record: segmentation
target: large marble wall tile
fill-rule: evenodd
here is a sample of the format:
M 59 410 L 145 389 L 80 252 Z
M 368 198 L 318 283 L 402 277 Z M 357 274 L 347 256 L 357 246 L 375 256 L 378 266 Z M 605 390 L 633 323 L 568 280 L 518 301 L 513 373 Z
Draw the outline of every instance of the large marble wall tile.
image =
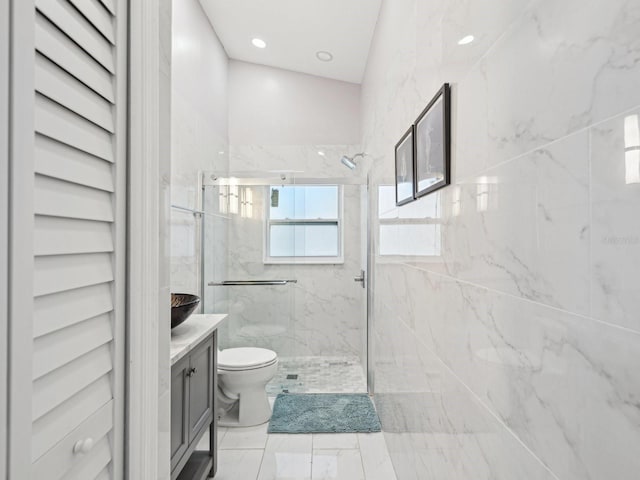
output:
M 640 331 L 640 216 L 638 212 L 640 201 L 640 110 L 635 110 L 591 128 L 592 241 L 591 270 L 591 304 L 593 317 Z
M 443 78 L 456 83 L 463 79 L 469 71 L 487 52 L 512 24 L 522 16 L 522 2 L 518 0 L 489 0 L 481 3 L 470 0 L 456 0 L 447 2 L 430 2 L 418 1 L 416 21 L 417 29 L 417 51 L 428 52 L 428 55 L 419 55 L 416 69 L 416 77 L 422 80 L 432 79 L 440 83 Z M 431 97 L 438 83 L 428 85 L 428 90 L 421 90 L 426 101 Z M 461 45 L 457 42 L 471 34 L 474 38 L 470 44 Z
M 589 254 L 590 242 L 589 219 L 589 133 L 584 131 L 529 154 L 488 170 L 481 175 L 456 184 L 401 208 L 399 216 L 424 225 L 439 223 L 440 255 L 420 256 L 424 244 L 415 240 L 409 240 L 405 256 L 394 259 L 432 271 L 443 273 L 497 290 L 585 315 L 589 315 Z M 382 222 L 399 215 L 388 212 L 380 212 L 381 219 L 374 220 L 376 235 Z M 437 208 L 430 207 L 427 203 L 436 200 Z
M 529 154 L 488 170 L 481 175 L 460 183 L 442 193 L 444 206 L 445 223 L 442 228 L 443 258 L 449 273 L 455 277 L 528 299 L 587 315 L 589 311 L 589 132 L 581 132 Z
M 427 272 L 409 272 L 404 275 L 413 282 L 427 287 L 420 295 L 411 297 L 414 311 L 425 305 L 416 321 L 416 333 L 426 346 L 430 346 L 464 383 L 482 398 L 537 456 L 562 479 L 600 479 L 609 475 L 621 479 L 634 479 L 640 466 L 640 459 L 632 453 L 640 449 L 640 407 L 640 382 L 629 359 L 640 357 L 640 336 L 565 312 Z
M 378 328 L 379 353 L 376 357 L 376 405 L 392 460 L 398 478 L 407 479 L 469 480 L 468 479 L 504 480 L 519 479 L 527 480 L 555 478 L 541 462 L 531 455 L 522 444 L 497 421 L 495 417 L 466 390 L 462 384 L 452 376 L 440 360 L 421 344 L 415 333 L 398 318 L 393 323 L 385 322 Z
M 318 177 L 322 178 L 331 177 L 361 177 L 366 175 L 366 169 L 360 168 L 350 170 L 340 163 L 340 158 L 344 155 L 353 155 L 362 151 L 359 145 L 239 145 L 235 144 L 230 146 L 230 171 L 234 174 L 242 174 L 249 171 L 260 177 L 264 177 L 266 173 L 271 173 L 280 171 L 291 172 L 297 177 Z M 357 162 L 363 161 L 360 157 Z
M 457 138 L 461 140 L 457 148 L 457 157 L 464 159 L 456 168 L 459 179 L 474 174 L 486 168 L 536 148 L 640 104 L 640 91 L 636 87 L 640 79 L 640 43 L 636 32 L 640 29 L 640 9 L 635 1 L 617 0 L 606 2 L 591 2 L 586 9 L 583 1 L 575 0 L 559 2 L 553 0 L 540 0 L 502 37 L 499 43 L 458 86 Z

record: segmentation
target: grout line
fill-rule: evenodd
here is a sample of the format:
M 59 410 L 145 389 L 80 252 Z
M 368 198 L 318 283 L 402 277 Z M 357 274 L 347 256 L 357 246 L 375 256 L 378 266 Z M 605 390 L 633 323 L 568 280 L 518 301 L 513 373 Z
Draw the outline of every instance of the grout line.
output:
M 563 308 L 543 303 L 513 294 L 482 285 L 469 281 L 460 279 L 453 276 L 430 270 L 426 268 L 406 263 L 397 263 L 396 265 L 401 265 L 433 275 L 451 280 L 457 283 L 468 285 L 490 292 L 505 296 L 549 309 L 569 315 L 587 320 L 631 334 L 640 335 L 640 331 L 636 330 L 632 328 L 604 321 L 590 316 L 575 312 L 572 312 Z
M 395 465 L 392 458 L 391 453 L 388 446 L 386 442 L 386 438 L 383 431 L 382 434 L 382 439 L 384 446 L 386 452 L 389 460 L 389 462 L 393 471 L 395 479 L 396 480 L 398 479 L 398 476 Z
M 314 449 L 314 442 L 315 434 L 312 433 L 311 440 L 311 454 L 310 473 L 310 479 L 313 480 L 313 469 Z
M 356 439 L 358 447 L 358 450 L 360 457 L 363 476 L 366 480 L 366 472 L 364 459 L 362 453 L 362 448 L 360 442 L 360 434 L 356 432 Z
M 607 117 L 573 131 L 567 132 L 562 136 L 521 153 L 492 165 L 483 167 L 476 172 L 457 178 L 452 184 L 458 184 L 490 172 L 495 169 L 503 166 L 511 162 L 516 161 L 532 154 L 538 151 L 545 150 L 552 146 L 565 140 L 575 135 L 587 132 L 615 119 L 637 111 L 640 107 L 640 105 L 636 105 L 628 109 L 611 115 Z
M 227 451 L 236 450 L 236 451 L 240 450 L 245 451 L 250 450 L 254 451 L 255 450 L 264 450 L 263 448 L 255 447 L 243 448 L 245 447 L 236 447 L 232 448 L 219 448 L 220 451 Z
M 262 455 L 260 463 L 258 470 L 256 474 L 256 480 L 258 480 L 264 464 L 266 452 L 266 450 L 269 438 L 269 434 L 267 432 L 267 438 L 265 442 L 264 447 L 262 450 Z

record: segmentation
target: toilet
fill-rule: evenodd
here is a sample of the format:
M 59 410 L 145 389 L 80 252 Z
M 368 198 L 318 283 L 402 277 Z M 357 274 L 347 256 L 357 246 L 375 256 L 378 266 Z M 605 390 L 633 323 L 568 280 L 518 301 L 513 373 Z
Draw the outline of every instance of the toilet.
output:
M 218 407 L 219 425 L 227 427 L 243 427 L 259 425 L 269 421 L 271 414 L 271 410 L 266 391 L 266 384 L 277 374 L 278 358 L 274 351 L 262 348 L 243 347 L 225 349 L 218 352 Z

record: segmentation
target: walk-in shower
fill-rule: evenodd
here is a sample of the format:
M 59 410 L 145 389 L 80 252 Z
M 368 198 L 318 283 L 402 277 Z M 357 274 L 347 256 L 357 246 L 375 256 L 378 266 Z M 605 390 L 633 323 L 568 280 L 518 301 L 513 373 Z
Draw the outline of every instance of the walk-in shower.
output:
M 261 347 L 276 351 L 279 359 L 279 372 L 266 390 L 272 395 L 283 392 L 366 392 L 367 340 L 367 295 L 362 271 L 366 271 L 367 251 L 367 203 L 366 178 L 308 178 L 292 172 L 261 172 L 256 174 L 228 175 L 205 174 L 203 184 L 203 259 L 203 303 L 205 313 L 229 313 L 229 320 L 219 333 L 220 348 Z

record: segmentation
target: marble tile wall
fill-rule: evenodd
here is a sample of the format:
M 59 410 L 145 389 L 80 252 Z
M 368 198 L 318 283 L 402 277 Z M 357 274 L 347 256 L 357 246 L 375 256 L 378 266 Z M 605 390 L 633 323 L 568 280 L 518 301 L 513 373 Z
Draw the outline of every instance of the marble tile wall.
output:
M 192 209 L 200 209 L 203 205 L 198 187 L 199 173 L 203 171 L 227 171 L 229 158 L 228 152 L 227 83 L 228 58 L 198 0 L 186 0 L 173 3 L 171 118 L 171 204 Z M 202 219 L 190 213 L 175 209 L 171 210 L 171 288 L 173 292 L 201 294 L 201 239 L 203 224 Z M 225 223 L 216 226 L 224 230 Z M 225 234 L 219 234 L 221 239 L 225 238 Z
M 374 355 L 376 402 L 398 478 L 599 480 L 604 478 L 635 479 L 640 468 L 640 380 L 636 367 L 640 352 L 640 202 L 640 89 L 640 5 L 637 1 L 577 2 L 495 0 L 481 3 L 469 1 L 404 0 L 383 2 L 363 85 L 363 148 L 372 156 L 372 206 L 379 187 L 393 184 L 393 146 L 444 81 L 452 83 L 453 184 L 398 211 L 423 208 L 426 213 L 435 200 L 438 214 L 416 220 L 440 225 L 440 251 L 430 256 L 419 256 L 418 243 L 404 255 L 375 255 Z M 379 213 L 373 207 L 374 243 L 379 244 Z M 457 41 L 471 33 L 477 40 L 462 47 Z
M 361 178 L 366 178 L 366 168 L 360 168 L 350 170 L 339 162 L 342 155 L 352 156 L 363 151 L 359 145 L 347 144 L 314 144 L 280 145 L 232 144 L 230 150 L 229 168 L 231 172 L 241 174 L 252 172 L 258 172 L 263 174 L 267 172 L 287 171 L 292 172 L 298 177 L 314 177 Z

